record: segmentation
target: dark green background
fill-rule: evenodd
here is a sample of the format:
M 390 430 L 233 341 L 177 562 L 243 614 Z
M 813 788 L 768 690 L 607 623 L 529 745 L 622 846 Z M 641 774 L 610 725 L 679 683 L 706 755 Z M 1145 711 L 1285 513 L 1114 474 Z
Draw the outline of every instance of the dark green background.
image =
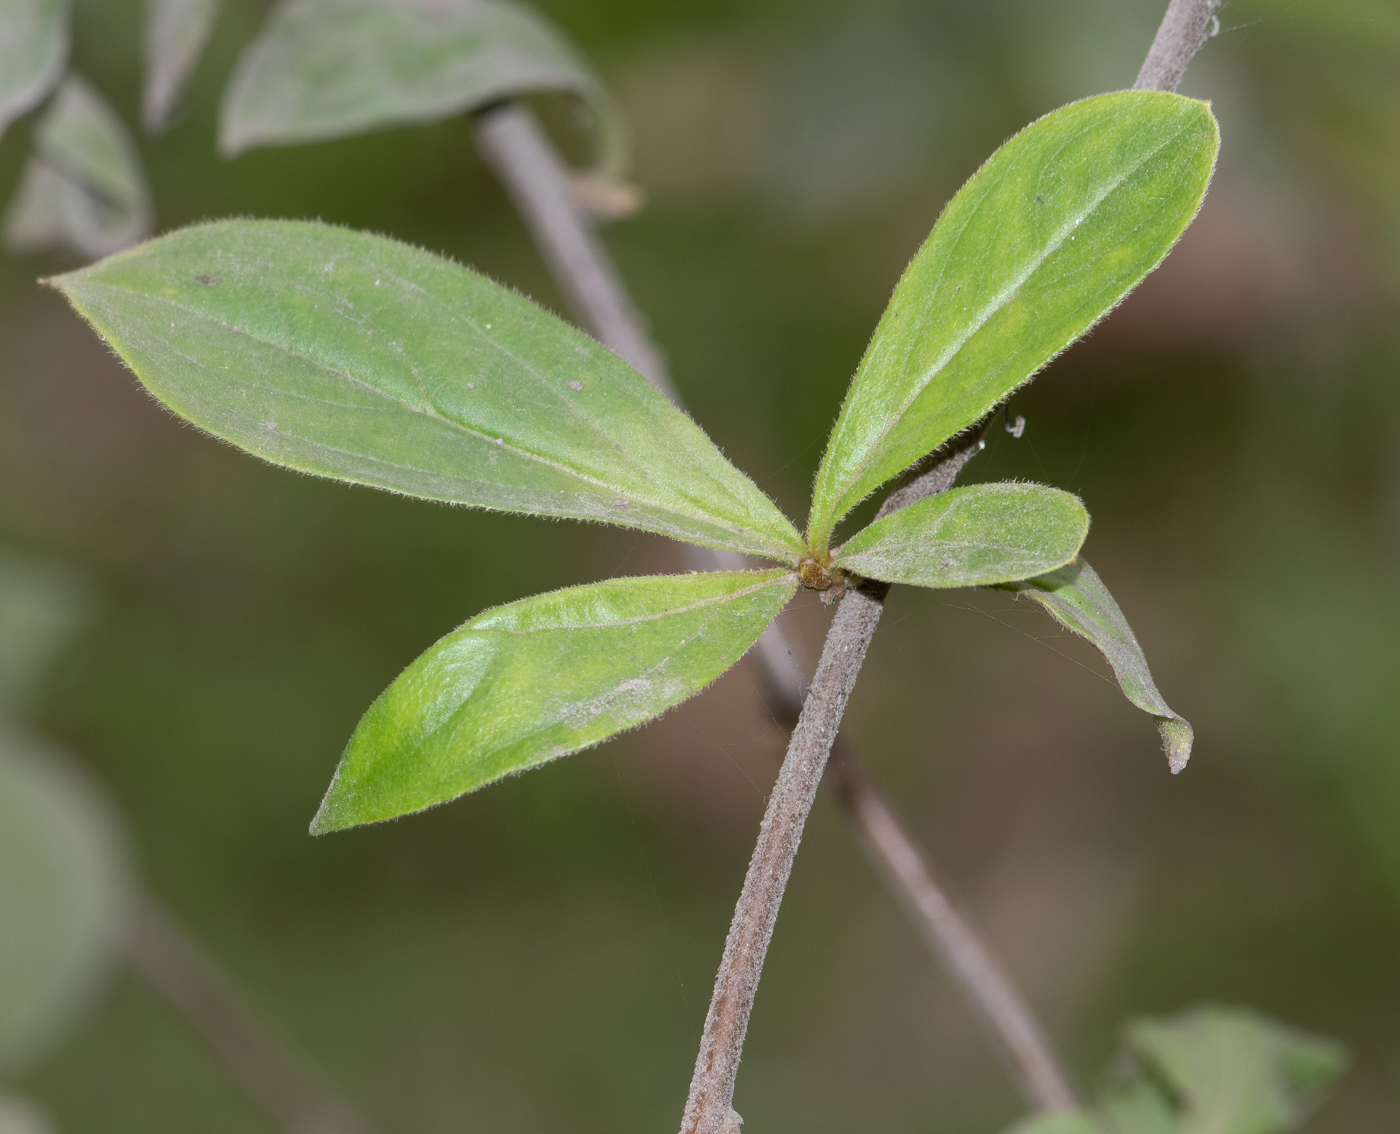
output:
M 850 734 L 1025 989 L 1083 1084 L 1096 1082 L 1126 1017 L 1209 1000 L 1247 1004 L 1348 1043 L 1356 1063 L 1310 1131 L 1378 1131 L 1400 1120 L 1400 309 L 1400 12 L 1386 0 L 1231 1 L 1184 90 L 1214 100 L 1225 148 L 1207 208 L 1165 269 L 1014 402 L 1025 438 L 997 432 L 969 478 L 1028 477 L 1081 493 L 1095 518 L 1086 551 L 1135 624 L 1165 696 L 1197 725 L 1197 752 L 1184 776 L 1168 776 L 1150 721 L 1125 704 L 1090 651 L 1003 597 L 897 589 L 847 719 Z M 33 722 L 87 761 L 125 807 L 148 879 L 218 953 L 259 1012 L 389 1133 L 577 1134 L 675 1129 L 724 933 L 782 742 L 742 667 L 655 726 L 422 816 L 313 842 L 305 829 L 359 712 L 420 649 L 479 609 L 547 588 L 675 564 L 664 542 L 620 531 L 470 513 L 292 476 L 202 437 L 161 411 L 36 277 L 66 260 L 0 258 L 0 542 L 83 569 L 96 596 L 96 616 L 64 657 Z M 636 125 L 637 175 L 652 204 L 606 237 L 698 421 L 799 519 L 828 426 L 893 282 L 955 188 L 1010 132 L 1066 100 L 1131 83 L 1161 11 L 1157 0 L 890 0 L 880 3 L 708 0 L 552 0 L 544 6 L 596 59 Z M 993 1132 L 1020 1112 L 1019 1101 L 973 1023 L 864 862 L 839 811 L 823 800 L 813 814 L 759 995 L 736 1101 L 750 1132 Z M 560 310 L 560 299 L 461 122 L 221 161 L 213 152 L 217 95 L 266 8 L 229 0 L 180 125 L 144 147 L 162 228 L 224 215 L 320 217 L 441 249 Z M 20 1085 L 49 1105 L 66 1134 L 271 1129 L 207 1052 L 144 986 L 119 973 L 86 1025 Z M 75 62 L 133 122 L 139 101 L 139 16 L 133 0 L 79 0 Z M 9 197 L 27 150 L 28 120 L 0 141 L 0 196 Z M 802 598 L 785 618 L 812 660 L 827 614 Z

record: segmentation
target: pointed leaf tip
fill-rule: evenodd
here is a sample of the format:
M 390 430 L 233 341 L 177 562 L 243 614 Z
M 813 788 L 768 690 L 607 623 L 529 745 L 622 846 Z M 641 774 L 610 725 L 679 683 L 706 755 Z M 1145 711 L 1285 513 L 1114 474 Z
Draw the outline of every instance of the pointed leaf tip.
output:
M 790 571 L 770 570 L 630 578 L 561 590 L 486 611 L 436 643 L 398 677 L 365 714 L 354 733 L 311 828 L 314 835 L 390 819 L 443 803 L 501 778 L 581 750 L 643 723 L 698 692 L 740 659 L 796 591 L 796 578 Z

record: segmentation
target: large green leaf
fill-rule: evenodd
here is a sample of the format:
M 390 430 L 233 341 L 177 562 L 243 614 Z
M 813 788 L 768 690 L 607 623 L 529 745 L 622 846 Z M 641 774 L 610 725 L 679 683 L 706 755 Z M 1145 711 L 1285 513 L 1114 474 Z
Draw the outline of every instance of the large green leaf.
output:
M 423 497 L 495 509 L 618 523 L 697 543 L 795 562 L 803 555 L 802 538 L 772 503 L 726 459 L 695 425 L 616 355 L 527 300 L 456 264 L 387 239 L 313 223 L 229 221 L 182 230 L 54 282 L 111 344 L 158 399 L 206 430 L 276 464 Z
M 498 779 L 582 749 L 650 719 L 694 694 L 737 662 L 796 591 L 796 577 L 790 572 L 771 570 L 628 578 L 561 590 L 486 611 L 436 643 L 397 678 L 364 715 L 349 744 L 311 829 L 315 834 L 392 818 L 439 804 Z
M 11 122 L 38 104 L 61 76 L 68 55 L 70 4 L 67 0 L 0 0 L 0 137 Z
M 1133 704 L 1155 717 L 1172 773 L 1180 772 L 1189 760 L 1194 734 L 1188 721 L 1171 710 L 1155 686 L 1145 656 L 1131 628 L 1112 595 L 1088 563 L 1082 560 L 1037 578 L 1006 584 L 1006 588 L 1040 603 L 1059 623 L 1090 641 L 1108 661 L 1124 693 Z
M 6 245 L 20 252 L 65 247 L 87 258 L 103 256 L 137 242 L 151 230 L 152 216 L 150 198 L 137 149 L 122 120 L 92 87 L 76 74 L 69 74 L 34 131 L 35 156 L 31 158 L 4 221 Z
M 1139 1020 L 1128 1029 L 1128 1047 L 1153 1078 L 1166 1082 L 1178 1100 L 1181 1112 L 1174 1134 L 1273 1134 L 1296 1127 L 1346 1065 L 1345 1051 L 1335 1042 L 1293 1030 L 1247 1010 L 1205 1006 L 1169 1019 Z
M 1207 104 L 1162 92 L 1126 92 L 1085 99 L 1046 116 L 1008 141 L 954 197 L 897 286 L 849 389 L 818 474 L 808 529 L 814 550 L 823 551 L 836 523 L 869 493 L 985 414 L 1100 319 L 1160 262 L 1193 218 L 1206 192 L 1218 146 L 1218 128 Z
M 1077 497 L 1062 491 L 1033 484 L 999 483 L 953 489 L 918 501 L 867 527 L 840 548 L 834 562 L 837 567 L 872 579 L 932 587 L 957 587 L 1006 583 L 1046 573 L 1071 561 L 1085 540 L 1090 517 Z
M 62 646 L 79 626 L 89 602 L 79 579 L 63 568 L 20 560 L 7 555 L 0 555 L 0 711 L 12 711 L 27 700 Z
M 148 133 L 157 133 L 167 126 L 178 103 L 182 90 L 202 55 L 219 13 L 220 0 L 146 0 L 143 43 L 145 75 L 143 95 L 143 122 Z
M 283 145 L 340 137 L 385 127 L 428 122 L 461 114 L 507 97 L 541 91 L 577 94 L 590 106 L 598 128 L 602 166 L 609 175 L 620 175 L 625 164 L 625 134 L 617 108 L 585 60 L 546 19 L 525 6 L 502 0 L 285 0 L 270 15 L 266 28 L 240 60 L 223 102 L 219 146 L 229 156 L 258 145 Z
M 12 734 L 0 732 L 0 1071 L 11 1072 L 33 1060 L 54 1042 L 89 1002 L 97 981 L 118 943 L 133 890 L 124 841 L 117 819 L 98 790 L 68 761 Z

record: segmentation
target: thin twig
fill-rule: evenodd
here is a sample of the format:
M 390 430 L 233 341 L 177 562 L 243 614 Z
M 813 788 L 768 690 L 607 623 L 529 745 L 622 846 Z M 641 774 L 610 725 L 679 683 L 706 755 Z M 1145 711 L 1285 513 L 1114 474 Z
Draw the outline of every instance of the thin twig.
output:
M 867 775 L 860 771 L 849 743 L 842 741 L 843 767 L 855 769 L 863 788 L 858 799 L 837 789 L 837 797 L 863 834 L 862 846 L 936 958 L 944 963 L 991 1036 L 1030 1105 L 1042 1110 L 1064 1110 L 1075 1106 L 1074 1092 L 1029 1008 L 967 922 L 951 911 L 955 908 L 940 889 L 917 844 Z M 583 322 L 608 346 L 631 363 L 676 404 L 681 404 L 658 350 L 650 346 L 632 307 L 604 250 L 572 206 L 563 165 L 531 113 L 516 104 L 504 104 L 478 115 L 477 137 L 487 162 L 497 171 L 565 293 Z M 774 714 L 792 727 L 803 708 L 808 683 L 780 626 L 775 620 L 763 634 L 753 654 L 768 685 Z M 941 461 L 892 495 L 885 508 L 900 507 L 950 486 L 963 465 L 981 448 L 980 442 L 956 449 L 956 459 Z M 688 545 L 684 548 L 688 564 L 698 571 L 744 567 L 742 557 Z M 597 261 L 578 272 L 573 268 L 590 256 Z
M 882 612 L 886 585 L 850 589 L 839 603 L 813 681 L 769 800 L 728 936 L 704 1030 L 682 1126 L 682 1134 L 725 1134 L 732 1125 L 732 1098 L 744 1037 L 776 918 L 805 824 L 847 703 Z
M 1133 87 L 1134 90 L 1176 91 L 1193 57 L 1219 30 L 1217 12 L 1222 0 L 1171 0 Z
M 142 898 L 127 930 L 127 953 L 137 972 L 164 998 L 209 1045 L 245 1087 L 289 1134 L 372 1134 L 372 1127 L 346 1102 L 308 1074 L 295 1057 L 260 1024 L 230 987 L 214 961 L 155 898 Z

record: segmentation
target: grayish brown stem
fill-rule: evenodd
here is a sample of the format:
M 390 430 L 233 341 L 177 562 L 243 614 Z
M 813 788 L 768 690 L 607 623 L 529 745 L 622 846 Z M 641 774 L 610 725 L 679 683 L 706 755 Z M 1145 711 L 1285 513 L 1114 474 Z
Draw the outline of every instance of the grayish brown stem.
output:
M 223 1063 L 289 1134 L 372 1134 L 372 1128 L 347 1103 L 307 1073 L 295 1057 L 261 1025 L 232 990 L 217 965 L 158 901 L 148 896 L 140 901 L 129 926 L 126 943 L 129 957 L 138 973 L 168 1002 L 218 1055 Z
M 1217 12 L 1222 0 L 1171 0 L 1133 87 L 1134 90 L 1176 91 L 1193 57 L 1219 29 Z
M 682 1134 L 725 1134 L 731 1122 L 731 1103 L 744 1037 L 776 918 L 802 834 L 846 705 L 880 616 L 886 587 L 880 585 L 867 589 L 851 589 L 839 603 L 817 670 L 769 800 L 728 936 L 704 1030 L 682 1126 Z
M 568 190 L 564 166 L 528 109 L 507 104 L 479 115 L 478 138 L 488 162 L 497 171 L 560 285 L 583 323 L 679 406 L 679 397 L 668 377 L 661 353 L 651 345 L 605 251 L 577 212 Z M 996 1038 L 995 1047 L 1011 1061 L 1012 1075 L 1034 1108 L 1057 1111 L 1075 1105 L 1072 1089 L 1029 1009 L 965 920 L 930 916 L 930 912 L 954 908 L 940 890 L 917 845 L 873 784 L 858 768 L 854 752 L 843 742 L 843 768 L 855 768 L 865 789 L 861 798 L 878 800 L 878 806 L 858 808 L 849 792 L 837 795 L 863 833 L 862 843 L 889 887 L 970 1001 L 971 1008 Z M 771 691 L 771 709 L 791 727 L 802 711 L 808 683 L 778 622 L 771 623 L 753 654 Z M 983 445 L 977 440 L 959 447 L 902 486 L 886 503 L 882 514 L 949 487 L 963 466 Z M 747 566 L 742 557 L 687 545 L 684 549 L 688 565 L 697 570 L 733 569 Z M 953 924 L 957 938 L 941 939 Z M 879 816 L 879 830 L 867 828 Z

